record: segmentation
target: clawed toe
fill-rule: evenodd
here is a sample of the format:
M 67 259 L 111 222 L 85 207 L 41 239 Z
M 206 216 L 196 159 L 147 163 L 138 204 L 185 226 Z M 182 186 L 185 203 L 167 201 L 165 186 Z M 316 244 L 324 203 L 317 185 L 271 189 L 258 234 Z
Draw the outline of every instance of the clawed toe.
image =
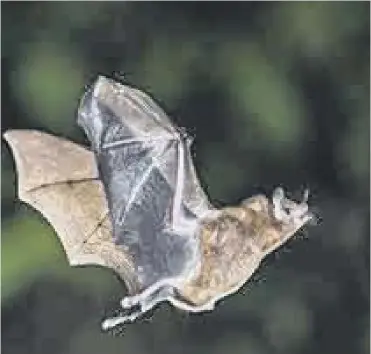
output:
M 130 323 L 134 322 L 137 318 L 141 316 L 143 313 L 140 309 L 136 311 L 126 315 L 122 315 L 104 320 L 102 324 L 102 329 L 105 331 L 113 328 L 121 324 Z
M 159 303 L 168 300 L 172 296 L 173 292 L 173 288 L 165 287 L 160 288 L 154 288 L 149 291 L 144 292 L 133 296 L 128 296 L 122 299 L 120 302 L 121 307 L 125 310 L 125 313 L 113 318 L 107 319 L 102 323 L 102 329 L 107 330 L 112 328 L 120 324 L 130 323 L 133 322 L 142 315 L 150 310 Z

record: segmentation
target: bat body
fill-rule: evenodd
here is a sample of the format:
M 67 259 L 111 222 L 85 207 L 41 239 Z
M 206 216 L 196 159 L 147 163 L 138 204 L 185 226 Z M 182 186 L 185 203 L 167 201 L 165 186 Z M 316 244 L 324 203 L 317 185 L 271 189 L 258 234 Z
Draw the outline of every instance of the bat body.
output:
M 238 290 L 252 275 L 264 257 L 285 242 L 314 216 L 308 211 L 307 196 L 299 204 L 285 197 L 282 189 L 277 188 L 271 200 L 260 194 L 244 201 L 238 206 L 216 210 L 209 201 L 198 181 L 190 152 L 191 138 L 172 124 L 168 117 L 151 98 L 142 92 L 104 77 L 99 77 L 82 98 L 78 112 L 78 124 L 82 127 L 91 143 L 91 152 L 75 144 L 40 132 L 24 131 L 11 131 L 5 136 L 13 150 L 18 168 L 20 198 L 40 210 L 55 228 L 61 240 L 71 264 L 98 264 L 113 269 L 128 285 L 129 295 L 120 302 L 125 312 L 119 316 L 104 321 L 103 328 L 107 329 L 122 323 L 131 322 L 160 302 L 168 301 L 178 308 L 191 312 L 211 311 L 218 300 Z

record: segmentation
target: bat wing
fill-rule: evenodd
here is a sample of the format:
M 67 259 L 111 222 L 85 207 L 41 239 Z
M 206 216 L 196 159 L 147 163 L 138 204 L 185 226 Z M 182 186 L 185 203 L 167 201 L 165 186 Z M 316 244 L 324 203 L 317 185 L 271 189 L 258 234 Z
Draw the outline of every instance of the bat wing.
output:
M 182 278 L 189 270 L 194 268 L 197 258 L 198 242 L 195 232 L 198 218 L 209 210 L 211 206 L 197 179 L 189 150 L 190 140 L 174 126 L 166 115 L 149 96 L 138 90 L 121 84 L 104 77 L 99 77 L 91 89 L 87 91 L 81 102 L 78 115 L 78 124 L 83 128 L 91 143 L 96 156 L 101 178 L 106 192 L 115 242 L 125 248 L 133 257 L 136 270 L 143 289 L 166 278 Z
M 127 284 L 129 291 L 133 293 L 138 286 L 133 269 L 132 261 L 127 253 L 113 243 L 112 232 L 103 186 L 99 179 L 94 156 L 91 152 L 69 141 L 41 132 L 29 130 L 15 130 L 6 132 L 4 136 L 11 148 L 15 159 L 18 177 L 18 193 L 21 200 L 29 204 L 39 211 L 49 222 L 54 228 L 62 244 L 70 265 L 98 265 L 113 269 Z

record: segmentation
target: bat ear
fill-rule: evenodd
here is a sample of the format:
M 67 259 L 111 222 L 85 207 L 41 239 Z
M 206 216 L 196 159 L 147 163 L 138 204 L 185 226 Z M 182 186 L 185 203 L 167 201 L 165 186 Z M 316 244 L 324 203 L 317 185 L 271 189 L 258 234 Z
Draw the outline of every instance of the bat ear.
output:
M 283 188 L 279 187 L 277 187 L 274 191 L 272 196 L 273 204 L 278 204 L 282 203 L 282 199 L 283 200 L 285 196 L 284 197 L 284 192 Z
M 302 204 L 303 203 L 307 203 L 309 198 L 309 188 L 305 189 L 303 196 Z
M 310 211 L 307 203 L 310 191 L 306 190 L 302 201 L 298 203 L 286 197 L 282 188 L 278 186 L 273 193 L 272 199 L 273 207 L 273 214 L 276 219 L 286 224 L 302 224 L 305 219 L 305 223 L 306 222 L 312 219 L 314 216 Z

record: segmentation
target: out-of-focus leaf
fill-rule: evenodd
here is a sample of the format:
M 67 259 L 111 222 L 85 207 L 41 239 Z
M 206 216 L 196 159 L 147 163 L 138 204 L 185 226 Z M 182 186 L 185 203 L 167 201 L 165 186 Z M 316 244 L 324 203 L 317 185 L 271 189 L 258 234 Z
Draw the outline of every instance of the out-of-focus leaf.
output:
M 275 7 L 272 13 L 266 12 L 269 17 L 261 20 L 265 23 L 270 22 L 267 31 L 272 35 L 267 37 L 273 41 L 269 43 L 274 46 L 273 39 L 284 45 L 286 49 L 291 49 L 290 54 L 296 54 L 301 53 L 309 57 L 327 59 L 332 57 L 336 57 L 339 53 L 344 51 L 348 38 L 358 33 L 361 29 L 369 20 L 367 13 L 367 5 L 362 10 L 362 5 L 356 7 L 347 2 L 338 3 L 339 6 L 334 7 L 330 2 L 287 2 Z
M 271 345 L 279 351 L 282 352 L 295 352 L 304 344 L 305 338 L 310 337 L 312 330 L 312 315 L 306 304 L 298 299 L 298 297 L 291 297 L 287 296 L 284 298 L 276 299 L 265 306 L 268 306 L 267 317 L 264 322 L 265 323 L 264 330 Z
M 240 188 L 248 182 L 243 178 L 245 169 L 244 166 L 239 166 L 237 159 L 231 159 L 223 144 L 217 143 L 209 144 L 202 153 L 203 156 L 199 159 L 203 161 L 202 167 L 200 165 L 201 175 L 205 176 L 204 180 L 206 189 L 212 198 L 216 200 L 222 200 L 224 195 L 232 195 Z M 227 178 L 216 179 L 215 176 L 226 176 Z M 207 177 L 213 179 L 208 183 Z M 253 177 L 251 173 L 249 177 Z
M 229 80 L 229 91 L 232 98 L 242 108 L 243 118 L 235 125 L 237 130 L 233 132 L 237 139 L 249 146 L 266 146 L 272 153 L 288 154 L 290 150 L 295 150 L 299 145 L 306 130 L 305 123 L 305 110 L 301 103 L 300 93 L 296 91 L 284 75 L 261 51 L 256 44 L 239 42 L 224 47 L 224 53 L 221 57 L 220 68 L 227 73 Z
M 265 348 L 263 347 L 261 342 L 255 338 L 248 328 L 244 329 L 246 330 L 241 330 L 242 333 L 231 333 L 231 331 L 219 338 L 215 338 L 213 352 L 215 354 L 224 354 L 229 352 L 231 347 L 231 343 L 233 343 L 233 354 L 244 354 L 248 353 L 259 354 L 267 354 L 270 352 Z M 197 353 L 202 353 L 202 350 Z
M 156 38 L 154 42 L 148 44 L 147 48 L 144 50 L 143 61 L 138 64 L 138 68 L 136 74 L 139 80 L 145 86 L 151 88 L 151 91 L 155 92 L 158 97 L 170 103 L 173 99 L 179 97 L 184 87 L 184 81 L 190 73 L 191 67 L 191 63 L 196 60 L 200 53 L 200 49 L 198 43 L 192 40 L 174 41 L 168 41 L 164 38 Z
M 359 112 L 355 111 L 349 123 L 350 127 L 343 141 L 338 146 L 338 159 L 340 163 L 339 174 L 342 178 L 346 179 L 350 178 L 355 181 L 354 186 L 354 192 L 362 193 L 369 183 L 369 177 L 368 177 L 370 166 L 369 167 L 370 151 L 370 134 L 369 109 L 365 107 L 361 110 L 359 105 L 358 108 Z
M 41 42 L 39 43 L 33 43 L 25 47 L 21 56 L 19 70 L 12 75 L 12 84 L 14 92 L 17 92 L 18 98 L 23 106 L 23 111 L 28 115 L 38 120 L 57 133 L 68 133 L 76 129 L 75 120 L 75 114 L 79 98 L 83 91 L 85 83 L 83 76 L 83 67 L 81 61 L 70 47 L 65 47 L 57 46 L 51 42 Z
M 2 227 L 2 248 L 1 252 L 2 278 L 2 300 L 11 295 L 21 287 L 29 283 L 39 275 L 54 266 L 60 265 L 65 259 L 52 229 L 46 222 L 42 222 L 30 212 L 25 213 L 18 213 L 11 219 L 6 221 Z

